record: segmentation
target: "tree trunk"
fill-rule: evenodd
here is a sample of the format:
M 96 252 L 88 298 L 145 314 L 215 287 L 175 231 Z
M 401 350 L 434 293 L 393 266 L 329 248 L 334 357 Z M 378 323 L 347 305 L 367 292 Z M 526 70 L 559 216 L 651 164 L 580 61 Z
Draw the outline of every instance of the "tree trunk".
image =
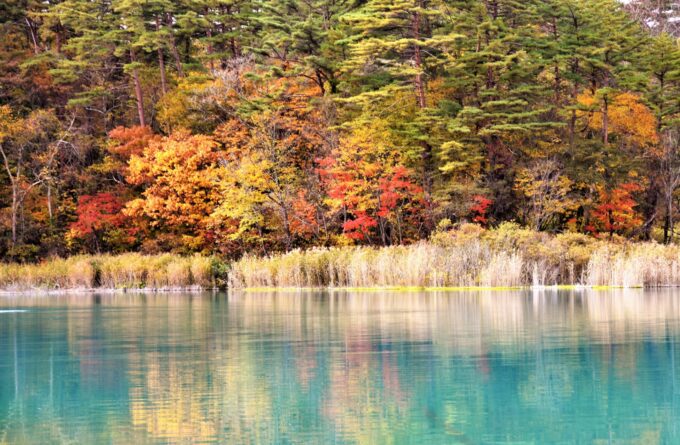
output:
M 55 36 L 55 50 L 57 54 L 61 54 L 62 50 L 62 32 L 63 28 L 60 26 L 56 29 Z
M 234 37 L 231 37 L 230 40 L 230 46 L 232 53 L 233 57 L 236 58 L 240 56 L 240 51 L 236 43 L 236 41 Z
M 605 97 L 604 100 L 602 111 L 603 116 L 602 119 L 603 144 L 606 146 L 608 145 L 609 137 L 609 132 L 608 134 L 609 129 L 608 104 L 608 98 Z
M 417 71 L 414 81 L 414 85 L 415 89 L 418 107 L 423 110 L 427 105 L 426 101 L 425 84 L 422 72 L 422 56 L 420 46 L 416 44 L 413 49 L 414 51 L 414 66 Z M 430 200 L 432 188 L 432 179 L 431 174 L 433 166 L 432 146 L 426 141 L 422 141 L 423 182 L 423 186 L 427 200 Z M 421 18 L 420 13 L 413 14 L 412 28 L 412 32 L 414 40 L 419 41 L 421 37 L 420 27 L 421 23 Z
M 13 180 L 12 189 L 11 217 L 12 246 L 15 246 L 17 242 L 17 220 L 19 203 L 17 185 Z
M 416 44 L 414 47 L 414 64 L 417 71 L 414 84 L 415 86 L 418 104 L 421 109 L 426 107 L 426 101 L 424 81 L 422 75 L 422 58 L 420 46 Z M 420 14 L 415 12 L 413 19 L 412 27 L 413 29 L 413 37 L 416 41 L 420 40 Z
M 572 109 L 569 124 L 569 146 L 574 147 L 576 127 L 577 117 L 577 113 L 575 109 Z M 579 89 L 579 85 L 577 81 L 573 80 L 571 95 L 572 104 L 575 104 L 577 101 Z M 572 76 L 575 78 L 579 70 L 579 65 L 578 60 L 572 61 L 571 72 Z
M 602 111 L 603 115 L 602 120 L 603 142 L 606 147 L 609 141 L 609 118 L 608 114 L 609 102 L 609 91 L 603 96 L 603 104 Z M 607 71 L 605 71 L 604 81 L 603 84 L 605 88 L 609 88 L 610 82 L 610 73 Z M 605 59 L 605 63 L 609 64 L 608 55 Z
M 11 170 L 9 160 L 5 151 L 0 144 L 0 155 L 2 156 L 4 167 L 9 179 L 12 191 L 11 214 L 12 247 L 16 244 L 17 238 L 17 216 L 19 204 L 19 179 L 21 175 L 21 161 L 18 162 L 16 174 L 13 174 Z
M 672 215 L 672 203 L 669 207 L 669 217 L 668 215 L 669 223 L 669 238 L 668 242 L 670 245 L 673 241 L 674 235 L 674 219 Z
M 643 240 L 649 241 L 652 237 L 651 231 L 652 231 L 653 222 L 657 219 L 657 212 L 659 201 L 662 197 L 663 190 L 662 189 L 659 182 L 655 180 L 655 177 L 649 177 L 649 186 L 646 190 L 645 196 L 643 201 L 639 207 L 639 209 L 643 216 L 645 222 L 642 226 L 641 236 Z M 653 167 L 654 171 L 660 172 L 661 166 Z
M 52 198 L 52 188 L 48 180 L 47 185 L 47 206 L 50 223 L 53 219 Z
M 33 45 L 34 49 L 34 52 L 36 55 L 40 53 L 40 48 L 37 39 L 36 31 L 34 28 L 33 22 L 26 17 L 25 19 Z
M 209 63 L 210 73 L 214 73 L 215 69 L 214 68 L 214 62 L 213 58 L 214 50 L 213 45 L 211 40 L 212 38 L 212 29 L 208 28 L 206 32 L 208 39 L 207 52 L 209 56 Z
M 180 77 L 184 77 L 184 73 L 183 70 L 180 56 L 177 47 L 175 39 L 174 34 L 171 33 L 171 38 L 169 39 L 170 47 L 175 63 L 179 78 Z M 172 22 L 171 15 L 168 13 L 166 16 L 166 23 L 172 31 Z
M 674 209 L 673 202 L 673 195 L 674 189 L 670 188 L 666 194 L 666 215 L 664 227 L 664 244 L 670 244 L 673 242 L 674 234 L 674 220 L 673 213 Z
M 285 241 L 284 240 L 286 252 L 289 252 L 292 248 L 292 236 L 289 219 L 288 212 L 285 206 L 282 206 L 282 211 L 283 221 L 284 227 Z
M 672 228 L 673 224 L 672 209 L 672 196 L 669 200 L 667 196 L 666 201 L 666 216 L 664 226 L 664 244 L 670 244 L 672 240 Z
M 160 46 L 157 50 L 158 54 L 159 66 L 161 81 L 161 89 L 164 96 L 167 92 L 167 88 L 166 73 L 163 56 L 163 52 Z
M 560 94 L 561 78 L 559 63 L 555 62 L 554 68 L 555 84 L 554 82 L 555 108 L 559 107 L 561 100 Z M 555 18 L 553 17 L 552 21 L 553 35 L 554 41 L 557 43 L 559 39 L 559 35 L 557 23 Z
M 143 97 L 141 85 L 137 68 L 133 68 L 133 79 L 137 105 L 137 109 L 139 118 L 139 125 L 144 127 L 146 125 L 144 113 Z M 136 61 L 132 47 L 130 50 L 130 57 L 132 64 Z
M 157 49 L 158 57 L 159 68 L 160 72 L 161 84 L 162 93 L 165 95 L 167 92 L 167 86 L 166 73 L 164 61 L 164 56 L 162 48 L 160 44 Z M 160 32 L 161 27 L 160 23 L 160 19 L 157 15 L 156 20 L 156 29 L 157 33 Z

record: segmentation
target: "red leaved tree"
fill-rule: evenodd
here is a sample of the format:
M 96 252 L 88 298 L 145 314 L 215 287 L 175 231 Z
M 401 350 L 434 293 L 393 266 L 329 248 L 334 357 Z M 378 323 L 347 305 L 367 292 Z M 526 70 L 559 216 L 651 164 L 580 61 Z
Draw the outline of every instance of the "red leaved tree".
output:
M 599 192 L 599 198 L 598 203 L 592 211 L 593 223 L 587 227 L 587 230 L 596 233 L 608 233 L 611 238 L 615 233 L 622 234 L 630 231 L 640 226 L 643 222 L 639 214 L 635 209 L 637 203 L 632 194 L 641 190 L 640 185 L 633 183 L 625 183 L 611 190 L 601 189 Z
M 481 195 L 475 195 L 473 198 L 474 204 L 470 209 L 472 216 L 472 221 L 484 226 L 488 223 L 488 211 L 493 202 L 492 200 Z
M 328 190 L 328 204 L 334 214 L 341 216 L 343 220 L 342 227 L 345 237 L 353 240 L 373 242 L 377 236 L 382 244 L 395 244 L 420 237 L 417 231 L 421 225 L 423 212 L 426 206 L 422 188 L 411 178 L 411 171 L 403 165 L 399 151 L 391 148 L 383 130 L 379 128 L 364 128 L 356 130 L 348 137 L 342 140 L 339 148 L 328 158 L 319 161 L 320 167 L 319 172 L 324 179 Z
M 112 193 L 101 193 L 94 195 L 84 195 L 78 198 L 77 212 L 78 220 L 71 224 L 69 235 L 70 240 L 80 242 L 86 250 L 100 252 L 104 250 L 111 250 L 115 251 L 124 250 L 135 242 L 135 229 L 126 226 L 128 219 L 122 212 L 125 205 L 122 199 Z

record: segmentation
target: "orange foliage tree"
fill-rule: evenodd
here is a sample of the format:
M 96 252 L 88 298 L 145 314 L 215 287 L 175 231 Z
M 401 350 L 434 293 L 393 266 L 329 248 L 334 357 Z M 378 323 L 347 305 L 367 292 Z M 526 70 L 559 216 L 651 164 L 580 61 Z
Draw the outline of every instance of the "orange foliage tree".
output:
M 128 203 L 125 210 L 127 215 L 148 220 L 151 228 L 172 235 L 181 247 L 192 250 L 201 250 L 209 247 L 212 235 L 208 227 L 208 218 L 217 206 L 221 198 L 218 185 L 223 177 L 224 170 L 219 164 L 218 144 L 209 136 L 201 135 L 191 135 L 185 131 L 179 131 L 167 137 L 152 140 L 141 155 L 132 155 L 129 162 L 128 183 L 145 187 L 141 197 Z
M 578 103 L 588 111 L 581 111 L 580 115 L 586 118 L 589 127 L 598 132 L 604 132 L 607 140 L 609 133 L 618 135 L 626 145 L 640 147 L 648 147 L 658 143 L 657 122 L 653 113 L 643 102 L 639 95 L 628 92 L 615 93 L 608 89 L 604 89 L 593 94 L 589 92 L 585 92 L 578 97 Z
M 115 128 L 108 133 L 108 140 L 104 157 L 101 162 L 90 167 L 91 173 L 97 173 L 103 176 L 113 178 L 116 183 L 123 184 L 128 168 L 128 162 L 132 156 L 141 156 L 146 146 L 152 141 L 159 140 L 161 136 L 153 133 L 150 127 L 146 126 L 140 126 L 126 127 L 120 126 Z

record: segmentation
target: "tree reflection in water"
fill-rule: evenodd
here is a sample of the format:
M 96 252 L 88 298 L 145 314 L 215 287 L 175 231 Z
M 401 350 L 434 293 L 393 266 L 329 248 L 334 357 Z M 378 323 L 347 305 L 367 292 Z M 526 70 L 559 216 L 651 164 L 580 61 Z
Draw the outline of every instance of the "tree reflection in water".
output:
M 600 443 L 680 443 L 676 364 L 677 342 L 680 332 L 680 291 L 617 290 L 613 291 L 428 293 L 341 292 L 121 295 L 16 296 L 0 298 L 0 428 L 0 443 L 155 443 L 159 442 L 294 443 L 481 443 L 497 441 Z

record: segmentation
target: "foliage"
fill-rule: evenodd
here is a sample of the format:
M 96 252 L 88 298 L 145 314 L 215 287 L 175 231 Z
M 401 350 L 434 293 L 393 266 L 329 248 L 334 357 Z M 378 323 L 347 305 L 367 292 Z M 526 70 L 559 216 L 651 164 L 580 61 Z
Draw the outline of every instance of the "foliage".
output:
M 90 246 L 96 251 L 117 251 L 131 248 L 136 242 L 136 230 L 129 226 L 128 218 L 122 213 L 125 204 L 120 197 L 110 193 L 99 193 L 95 195 L 83 195 L 79 197 L 76 210 L 77 220 L 70 225 L 70 230 L 67 236 L 70 241 L 85 244 L 86 248 Z
M 422 189 L 411 179 L 411 172 L 405 168 L 399 152 L 390 146 L 389 137 L 385 129 L 378 122 L 353 131 L 351 135 L 341 140 L 339 148 L 328 158 L 323 160 L 320 172 L 327 182 L 329 207 L 341 216 L 343 221 L 342 228 L 345 235 L 351 239 L 361 241 L 373 241 L 375 237 L 383 244 L 397 244 L 419 235 L 411 231 L 418 226 L 419 213 L 425 204 L 422 197 Z
M 232 258 L 315 247 L 407 245 L 442 234 L 441 228 L 469 221 L 523 237 L 529 233 L 504 223 L 513 222 L 537 231 L 577 237 L 581 234 L 674 242 L 680 183 L 680 51 L 671 7 L 662 11 L 649 1 L 587 0 L 367 0 L 363 1 L 303 0 L 112 1 L 63 0 L 52 2 L 10 2 L 0 19 L 0 256 L 22 262 L 75 253 L 140 251 L 219 254 Z M 504 272 L 501 256 L 472 279 Z M 537 247 L 524 253 L 522 266 L 549 255 Z M 507 274 L 517 272 L 521 259 L 507 251 Z M 574 250 L 576 268 L 585 267 L 578 242 Z M 179 276 L 186 273 L 184 266 L 176 265 Z
M 638 227 L 643 222 L 635 208 L 637 204 L 633 198 L 632 194 L 640 190 L 640 185 L 633 183 L 626 183 L 612 190 L 600 190 L 600 198 L 598 203 L 593 210 L 593 217 L 595 224 L 588 230 L 597 231 L 608 233 L 611 237 L 614 233 L 623 234 Z
M 178 132 L 165 138 L 151 142 L 144 150 L 142 155 L 134 155 L 130 158 L 128 180 L 132 184 L 146 186 L 142 196 L 129 202 L 126 206 L 126 214 L 133 218 L 148 219 L 153 230 L 161 231 L 175 235 L 179 244 L 190 250 L 200 250 L 206 246 L 210 239 L 207 218 L 214 210 L 220 198 L 216 185 L 222 174 L 218 161 L 217 145 L 210 137 L 199 135 L 191 135 L 186 132 Z

